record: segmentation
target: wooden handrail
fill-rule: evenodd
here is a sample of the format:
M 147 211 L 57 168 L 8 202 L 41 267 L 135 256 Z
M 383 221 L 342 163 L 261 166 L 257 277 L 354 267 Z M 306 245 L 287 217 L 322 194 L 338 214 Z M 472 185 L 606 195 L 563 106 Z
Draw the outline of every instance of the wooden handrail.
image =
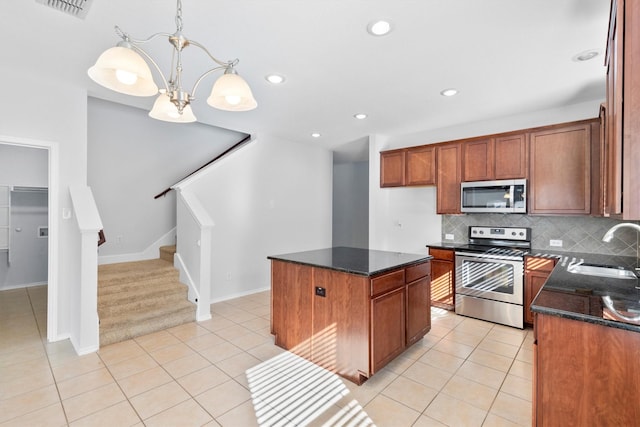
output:
M 105 235 L 103 230 L 100 230 L 98 233 L 99 240 L 98 241 L 98 247 L 105 243 L 106 241 Z
M 176 184 L 184 180 L 210 165 L 228 154 L 251 140 L 251 135 L 247 135 L 247 136 L 237 143 L 217 156 L 213 159 L 176 182 Z M 154 195 L 154 200 L 164 196 L 172 190 L 172 186 L 171 186 L 155 196 Z

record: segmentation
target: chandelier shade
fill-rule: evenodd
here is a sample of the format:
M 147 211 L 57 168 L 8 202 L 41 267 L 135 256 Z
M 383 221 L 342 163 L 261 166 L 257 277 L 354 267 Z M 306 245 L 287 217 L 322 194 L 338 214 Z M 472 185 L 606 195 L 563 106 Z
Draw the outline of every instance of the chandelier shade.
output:
M 182 0 L 177 0 L 177 8 L 175 20 L 177 26 L 175 33 L 156 33 L 143 40 L 134 39 L 115 26 L 116 32 L 122 39 L 117 46 L 106 50 L 88 71 L 89 77 L 97 83 L 116 92 L 136 96 L 149 96 L 158 95 L 149 116 L 155 119 L 177 123 L 187 123 L 197 121 L 190 105 L 200 84 L 210 74 L 220 71 L 223 73 L 214 84 L 207 103 L 214 108 L 229 111 L 248 111 L 257 107 L 257 103 L 247 82 L 237 74 L 235 67 L 240 60 L 222 61 L 214 57 L 202 44 L 186 38 L 182 32 Z M 182 51 L 189 46 L 195 46 L 202 50 L 214 63 L 213 67 L 203 72 L 195 82 L 191 91 L 185 90 L 182 85 L 182 74 L 183 70 Z M 166 78 L 158 64 L 141 46 L 159 37 L 165 37 L 173 47 L 170 76 Z M 163 81 L 159 89 L 153 79 L 150 64 Z
M 249 86 L 244 79 L 234 72 L 227 72 L 218 78 L 212 88 L 211 93 L 206 102 L 212 107 L 227 111 L 248 111 L 257 107 L 257 103 L 253 95 Z
M 168 95 L 162 92 L 157 98 L 151 110 L 148 115 L 152 118 L 159 120 L 176 123 L 188 123 L 197 121 L 190 105 L 186 105 L 183 109 L 182 113 L 179 112 L 177 106 L 173 103 Z
M 88 71 L 88 75 L 95 81 L 105 87 L 120 93 L 135 96 L 151 96 L 158 93 L 158 87 L 155 83 L 150 68 L 141 56 L 130 48 L 117 46 L 107 50 L 100 55 L 95 64 Z

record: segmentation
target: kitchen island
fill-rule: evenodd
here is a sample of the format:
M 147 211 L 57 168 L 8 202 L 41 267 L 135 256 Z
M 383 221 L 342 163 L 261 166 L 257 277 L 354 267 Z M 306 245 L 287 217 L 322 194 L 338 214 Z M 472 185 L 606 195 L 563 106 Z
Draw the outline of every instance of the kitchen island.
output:
M 336 247 L 295 253 L 269 256 L 271 263 L 271 332 L 275 337 L 275 344 L 344 377 L 358 384 L 362 383 L 426 334 L 431 328 L 430 307 L 430 256 L 344 247 Z

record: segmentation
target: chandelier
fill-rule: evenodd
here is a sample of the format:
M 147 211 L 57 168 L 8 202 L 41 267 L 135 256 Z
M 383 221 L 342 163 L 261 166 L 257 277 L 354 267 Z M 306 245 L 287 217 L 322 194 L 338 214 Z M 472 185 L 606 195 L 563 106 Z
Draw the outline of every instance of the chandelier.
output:
M 149 96 L 158 95 L 149 116 L 155 119 L 171 122 L 184 123 L 197 121 L 190 107 L 199 85 L 205 77 L 217 71 L 224 71 L 214 84 L 207 102 L 212 107 L 227 111 L 248 111 L 257 107 L 257 103 L 246 81 L 238 75 L 235 68 L 239 61 L 238 59 L 225 62 L 216 58 L 202 45 L 196 41 L 187 39 L 182 32 L 182 1 L 178 0 L 175 20 L 177 29 L 175 33 L 156 33 L 143 40 L 133 39 L 116 25 L 116 34 L 123 39 L 114 47 L 108 49 L 100 55 L 95 64 L 88 71 L 89 77 L 102 86 L 120 93 L 136 96 Z M 183 89 L 182 78 L 182 50 L 189 46 L 196 46 L 203 50 L 215 64 L 214 68 L 209 69 L 199 76 L 190 92 Z M 173 48 L 171 73 L 167 79 L 154 59 L 142 49 L 140 46 L 159 37 L 166 37 Z M 147 62 L 151 64 L 161 78 L 164 87 L 159 89 L 154 80 Z

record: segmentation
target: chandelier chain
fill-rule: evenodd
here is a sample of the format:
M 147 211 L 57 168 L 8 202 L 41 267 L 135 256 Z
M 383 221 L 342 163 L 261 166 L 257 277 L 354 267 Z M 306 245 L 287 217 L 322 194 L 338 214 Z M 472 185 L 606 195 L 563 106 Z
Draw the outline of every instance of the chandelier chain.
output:
M 181 0 L 177 0 L 177 6 L 176 19 L 175 17 L 176 22 L 177 32 L 182 32 L 183 27 L 182 14 L 182 4 Z

